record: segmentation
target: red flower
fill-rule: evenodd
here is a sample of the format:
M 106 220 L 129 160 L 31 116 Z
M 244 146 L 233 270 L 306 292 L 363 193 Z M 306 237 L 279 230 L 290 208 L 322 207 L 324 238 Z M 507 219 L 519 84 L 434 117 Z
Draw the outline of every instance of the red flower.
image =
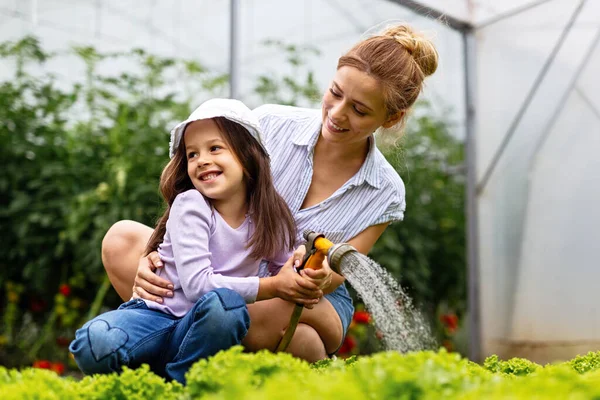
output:
M 353 321 L 359 324 L 367 324 L 369 323 L 371 319 L 371 315 L 366 311 L 356 311 L 353 316 Z
M 344 339 L 343 343 L 338 351 L 339 354 L 348 354 L 355 348 L 357 343 L 353 336 L 349 335 L 347 335 Z
M 68 297 L 71 293 L 71 289 L 69 285 L 67 284 L 61 284 L 59 287 L 59 291 L 63 296 Z
M 442 345 L 448 352 L 452 352 L 454 349 L 454 345 L 452 341 L 447 339 L 445 340 L 443 340 Z
M 445 327 L 447 328 L 450 333 L 454 333 L 457 330 L 459 321 L 457 316 L 455 314 L 451 313 L 449 314 L 444 314 L 440 316 L 440 320 Z
M 56 338 L 56 344 L 61 347 L 68 347 L 68 344 L 69 346 L 71 340 L 69 338 L 62 336 L 60 336 Z
M 33 368 L 47 369 L 51 369 L 52 365 L 52 364 L 50 361 L 46 360 L 35 360 L 33 364 Z
M 65 370 L 65 366 L 64 364 L 60 362 L 55 362 L 57 363 L 52 363 L 50 369 L 59 375 L 61 375 L 63 374 Z
M 30 299 L 30 304 L 29 308 L 33 313 L 37 313 L 41 312 L 45 310 L 47 306 L 47 302 L 45 300 L 38 298 L 34 298 Z

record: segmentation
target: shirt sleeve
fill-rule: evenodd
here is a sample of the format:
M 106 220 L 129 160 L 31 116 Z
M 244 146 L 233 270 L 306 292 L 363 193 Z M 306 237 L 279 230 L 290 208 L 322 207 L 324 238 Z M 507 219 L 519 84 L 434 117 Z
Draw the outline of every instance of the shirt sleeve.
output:
M 288 250 L 285 250 L 280 252 L 277 256 L 270 259 L 262 260 L 267 264 L 266 269 L 269 273 L 265 276 L 273 276 L 277 274 L 281 268 L 289 259 L 292 256 L 293 252 Z
M 197 190 L 190 190 L 177 196 L 171 208 L 167 226 L 171 240 L 176 268 L 184 294 L 189 301 L 195 302 L 206 293 L 218 288 L 227 288 L 235 291 L 241 295 L 248 304 L 255 301 L 258 291 L 259 277 L 232 277 L 214 273 L 211 263 L 211 255 L 209 244 L 212 222 L 212 211 L 209 205 L 202 195 Z
M 387 208 L 384 212 L 373 224 L 374 225 L 382 224 L 387 222 L 390 223 L 398 221 L 402 221 L 404 217 L 404 213 L 406 205 L 404 196 L 400 199 L 396 199 L 389 204 Z
M 260 140 L 267 149 L 269 149 L 270 145 L 272 126 L 273 119 L 272 114 L 272 105 L 262 105 L 252 110 L 252 112 L 258 120 L 260 125 Z

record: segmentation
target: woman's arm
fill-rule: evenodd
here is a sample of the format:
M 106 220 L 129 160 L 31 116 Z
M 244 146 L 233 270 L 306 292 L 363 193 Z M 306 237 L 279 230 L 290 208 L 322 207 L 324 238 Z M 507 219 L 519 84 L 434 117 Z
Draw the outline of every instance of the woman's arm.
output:
M 167 226 L 168 237 L 182 290 L 188 300 L 195 301 L 206 293 L 221 286 L 238 292 L 248 302 L 276 297 L 311 306 L 323 295 L 318 286 L 293 272 L 291 259 L 286 263 L 283 273 L 271 278 L 259 278 L 255 276 L 243 277 L 228 276 L 214 272 L 211 262 L 211 253 L 208 245 L 210 234 L 211 208 L 199 192 L 189 191 L 178 195 L 172 206 Z M 146 258 L 142 258 L 136 279 L 143 275 L 143 279 L 136 281 L 136 292 L 139 297 L 152 300 L 156 299 L 146 287 L 167 284 L 164 280 L 159 281 L 157 276 L 148 277 L 149 274 L 154 275 L 147 263 L 151 259 L 153 264 L 162 263 L 156 253 Z
M 163 297 L 173 297 L 173 291 L 174 287 L 171 282 L 158 276 L 155 272 L 157 268 L 164 267 L 157 251 L 153 252 L 140 258 L 137 267 L 132 290 L 133 292 L 132 298 L 140 298 L 157 302 L 163 303 Z
M 367 255 L 370 251 L 376 242 L 383 233 L 388 226 L 389 226 L 389 222 L 385 222 L 377 225 L 373 225 L 369 227 L 348 241 L 348 243 L 358 250 L 361 254 Z

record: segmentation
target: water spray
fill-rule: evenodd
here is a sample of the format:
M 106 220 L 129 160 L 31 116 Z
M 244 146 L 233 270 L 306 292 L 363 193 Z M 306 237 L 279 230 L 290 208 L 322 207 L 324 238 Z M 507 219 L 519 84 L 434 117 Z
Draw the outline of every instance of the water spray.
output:
M 378 330 L 382 335 L 382 340 L 385 349 L 403 352 L 437 348 L 437 344 L 432 334 L 428 321 L 412 304 L 412 300 L 402 289 L 394 277 L 385 269 L 347 243 L 343 243 L 335 245 L 321 234 L 311 231 L 304 231 L 307 251 L 298 270 L 305 268 L 320 269 L 326 257 L 332 270 L 344 277 L 352 286 L 374 318 Z M 294 309 L 288 327 L 277 348 L 277 352 L 284 351 L 290 343 L 295 331 L 303 309 L 302 305 L 297 304 Z

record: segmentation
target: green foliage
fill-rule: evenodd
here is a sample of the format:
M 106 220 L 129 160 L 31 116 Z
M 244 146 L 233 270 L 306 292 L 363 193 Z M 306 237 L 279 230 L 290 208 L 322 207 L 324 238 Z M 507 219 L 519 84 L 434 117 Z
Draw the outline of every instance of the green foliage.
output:
M 513 358 L 507 361 L 500 361 L 497 356 L 494 355 L 487 358 L 484 363 L 484 367 L 491 372 L 519 376 L 528 375 L 538 370 L 541 366 L 528 360 L 520 358 Z
M 21 294 L 7 290 L 7 298 L 0 300 L 0 306 L 9 311 L 17 305 L 20 309 L 33 311 L 32 304 L 43 300 L 44 309 L 21 316 L 21 327 L 13 317 L 0 333 L 4 342 L 16 346 L 29 355 L 18 362 L 32 362 L 45 341 L 52 339 L 51 330 L 62 330 L 69 336 L 87 315 L 82 312 L 90 303 L 96 305 L 91 314 L 98 313 L 106 290 L 96 290 L 106 279 L 100 256 L 101 241 L 108 228 L 118 220 L 131 219 L 153 226 L 162 208 L 162 201 L 158 193 L 158 178 L 166 162 L 170 126 L 189 115 L 191 101 L 198 102 L 200 96 L 209 97 L 215 88 L 214 76 L 195 63 L 157 57 L 136 49 L 128 54 L 100 54 L 90 47 L 77 47 L 71 52 L 85 68 L 85 81 L 69 85 L 59 84 L 51 74 L 33 75 L 28 72 L 29 67 L 38 67 L 56 55 L 45 54 L 35 38 L 26 38 L 18 42 L 0 44 L 0 55 L 18 65 L 14 79 L 0 83 L 0 156 L 5 171 L 0 177 L 0 223 L 3 227 L 2 258 L 0 262 L 0 287 L 15 281 L 27 289 Z M 132 63 L 132 71 L 111 75 L 99 73 L 101 65 L 118 59 Z M 185 83 L 195 98 L 177 95 L 177 84 Z M 69 284 L 69 300 L 56 294 L 60 284 Z M 41 339 L 35 321 L 43 316 L 48 316 Z M 4 352 L 0 342 L 0 363 L 9 363 Z M 210 89 L 203 90 L 197 82 L 208 82 Z M 109 304 L 116 305 L 119 300 L 112 294 Z
M 29 398 L 44 399 L 97 399 L 128 399 L 132 400 L 137 399 L 141 400 L 154 399 L 181 399 L 184 390 L 182 386 L 176 382 L 167 382 L 150 371 L 147 364 L 136 370 L 132 370 L 125 367 L 122 374 L 100 375 L 86 377 L 79 382 L 71 378 L 60 378 L 54 372 L 30 368 L 22 371 L 10 370 L 0 367 L 0 398 L 8 400 Z
M 578 356 L 569 362 L 569 365 L 577 372 L 582 374 L 587 372 L 596 370 L 600 369 L 600 352 L 590 352 L 584 356 Z
M 100 375 L 95 375 L 90 377 L 86 377 L 78 383 L 78 390 L 79 398 L 146 400 L 152 398 L 161 399 L 180 399 L 184 391 L 182 386 L 176 382 L 167 382 L 162 378 L 152 373 L 147 365 L 144 365 L 134 371 L 124 366 L 122 374 Z
M 236 346 L 225 352 L 221 352 L 208 360 L 200 360 L 186 373 L 187 387 L 191 397 L 200 397 L 210 393 L 218 393 L 224 391 L 229 393 L 241 395 L 250 388 L 260 388 L 268 381 L 281 374 L 286 375 L 291 371 L 301 376 L 311 372 L 309 364 L 286 353 L 276 355 L 265 350 L 254 354 L 243 353 L 242 346 Z
M 509 375 L 503 378 L 497 376 L 489 384 L 481 386 L 465 394 L 459 398 L 472 400 L 483 399 L 556 399 L 596 399 L 600 394 L 600 371 L 591 372 L 582 376 L 566 366 L 560 367 L 549 367 L 542 369 L 535 373 L 521 377 Z
M 291 44 L 287 44 L 281 41 L 275 40 L 267 40 L 264 44 L 278 53 L 283 54 L 290 69 L 289 73 L 283 75 L 272 72 L 259 75 L 257 79 L 258 81 L 254 89 L 255 93 L 259 95 L 263 103 L 269 103 L 287 105 L 294 105 L 313 106 L 318 103 L 322 94 L 316 81 L 313 72 L 306 67 L 309 56 L 317 56 L 321 53 L 317 49 L 311 46 L 298 46 Z
M 523 369 L 507 366 L 531 363 L 526 360 L 499 361 L 496 357 L 490 357 L 485 368 L 467 360 L 454 353 L 428 351 L 405 354 L 386 352 L 354 359 L 350 363 L 338 360 L 311 366 L 286 354 L 273 354 L 266 352 L 247 354 L 238 346 L 195 364 L 187 374 L 187 386 L 167 382 L 150 372 L 146 365 L 134 371 L 124 367 L 122 374 L 96 375 L 77 381 L 72 378 L 61 378 L 50 371 L 27 369 L 20 372 L 0 367 L 0 399 L 30 398 L 53 399 L 239 399 L 261 400 L 278 399 L 396 399 L 556 399 L 560 398 L 581 399 L 597 398 L 600 394 L 600 370 L 597 366 L 580 372 L 571 367 L 576 359 L 566 363 L 533 368 L 526 374 L 514 373 Z M 588 359 L 600 357 L 600 352 L 587 354 Z

